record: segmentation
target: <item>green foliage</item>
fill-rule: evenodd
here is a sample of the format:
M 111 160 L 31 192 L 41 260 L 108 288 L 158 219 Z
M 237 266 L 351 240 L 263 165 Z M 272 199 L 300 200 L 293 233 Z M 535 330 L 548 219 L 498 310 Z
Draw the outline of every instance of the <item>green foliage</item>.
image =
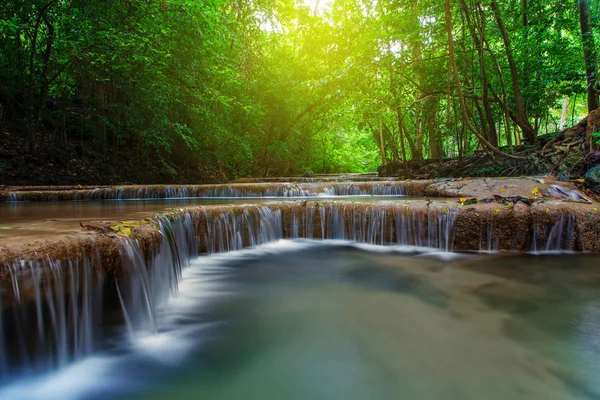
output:
M 507 48 L 499 25 L 487 2 L 454 0 L 451 7 L 460 83 L 467 102 L 467 125 L 458 102 L 457 84 L 448 69 L 448 45 L 441 1 L 347 0 L 321 1 L 322 8 L 314 10 L 295 0 L 270 1 L 118 0 L 92 2 L 57 0 L 5 0 L 0 7 L 0 99 L 6 120 L 12 120 L 32 142 L 40 130 L 69 142 L 82 138 L 97 144 L 98 151 L 111 153 L 110 147 L 133 146 L 140 149 L 140 156 L 154 157 L 173 174 L 201 163 L 214 165 L 230 176 L 289 174 L 307 172 L 354 172 L 375 170 L 384 157 L 389 161 L 455 156 L 472 152 L 480 146 L 469 124 L 498 146 L 518 145 L 524 121 L 517 121 L 518 97 L 522 97 L 526 122 L 538 132 L 557 132 L 560 118 L 566 126 L 584 114 L 586 85 L 577 10 L 571 3 L 557 0 L 532 1 L 508 0 L 501 2 L 498 13 L 505 26 L 517 69 L 520 93 L 513 87 Z
M 592 137 L 596 139 L 596 143 L 599 144 L 600 144 L 600 131 L 598 131 L 594 133 L 593 132 Z

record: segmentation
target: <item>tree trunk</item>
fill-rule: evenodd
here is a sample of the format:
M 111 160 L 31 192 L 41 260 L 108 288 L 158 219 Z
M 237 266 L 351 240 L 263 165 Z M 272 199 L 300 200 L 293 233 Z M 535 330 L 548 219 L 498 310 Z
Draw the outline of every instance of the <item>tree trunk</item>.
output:
M 595 50 L 595 44 L 592 31 L 588 0 L 578 0 L 581 30 L 584 54 L 584 59 L 586 67 L 588 103 L 588 112 L 598 109 L 598 94 L 596 89 L 597 81 L 597 60 Z
M 491 104 L 489 100 L 489 82 L 485 63 L 484 52 L 485 17 L 480 9 L 476 13 L 471 13 L 464 0 L 460 0 L 460 5 L 467 22 L 468 28 L 477 50 L 480 70 L 482 93 L 482 100 L 486 118 L 482 118 L 482 123 L 487 140 L 494 146 L 498 146 L 498 135 L 496 130 L 493 112 Z M 477 26 L 471 17 L 472 14 L 477 22 Z M 476 7 L 480 8 L 479 3 Z
M 563 101 L 561 116 L 558 128 L 559 131 L 562 131 L 565 127 L 568 110 L 569 102 L 569 97 L 566 97 Z
M 439 98 L 432 96 L 427 98 L 423 107 L 423 117 L 425 121 L 426 130 L 429 138 L 429 157 L 433 159 L 437 159 L 441 160 L 444 156 L 443 144 L 442 143 L 439 126 L 437 118 L 439 102 Z
M 410 177 L 410 172 L 408 166 L 407 158 L 406 154 L 404 138 L 404 129 L 402 119 L 402 115 L 399 104 L 396 107 L 397 121 L 400 138 L 400 144 L 402 156 L 403 167 L 406 179 Z
M 449 60 L 453 73 L 456 87 L 461 107 L 463 123 L 479 140 L 484 150 L 489 153 L 495 153 L 517 159 L 522 159 L 523 157 L 512 156 L 502 152 L 488 142 L 483 135 L 475 129 L 469 121 L 467 109 L 463 94 L 455 56 L 453 32 L 453 25 L 450 0 L 445 0 L 444 5 L 446 28 L 448 43 L 448 50 Z
M 502 19 L 496 0 L 492 0 L 490 4 L 497 24 L 501 34 L 503 41 L 511 75 L 516 111 L 514 118 L 515 122 L 521 129 L 525 138 L 526 138 L 531 145 L 537 141 L 535 129 L 531 125 L 528 118 L 527 113 L 524 107 L 522 97 L 517 66 L 513 56 L 511 45 L 506 28 Z
M 383 138 L 383 133 L 382 120 L 380 115 L 379 118 L 379 142 L 382 160 L 382 165 L 387 165 L 387 160 L 386 155 Z

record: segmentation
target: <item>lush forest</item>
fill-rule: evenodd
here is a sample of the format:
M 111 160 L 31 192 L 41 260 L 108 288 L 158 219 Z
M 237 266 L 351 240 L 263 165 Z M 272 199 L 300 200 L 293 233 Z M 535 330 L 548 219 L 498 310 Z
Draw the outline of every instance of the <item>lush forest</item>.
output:
M 70 170 L 105 165 L 142 170 L 156 169 L 156 176 L 175 181 L 315 173 L 375 171 L 380 164 L 427 159 L 460 158 L 481 150 L 493 156 L 510 153 L 524 141 L 531 146 L 541 134 L 550 136 L 574 124 L 597 107 L 595 34 L 599 31 L 598 0 L 311 0 L 203 0 L 2 0 L 0 12 L 0 175 L 36 165 L 45 170 Z M 589 151 L 595 139 L 587 137 L 586 146 Z

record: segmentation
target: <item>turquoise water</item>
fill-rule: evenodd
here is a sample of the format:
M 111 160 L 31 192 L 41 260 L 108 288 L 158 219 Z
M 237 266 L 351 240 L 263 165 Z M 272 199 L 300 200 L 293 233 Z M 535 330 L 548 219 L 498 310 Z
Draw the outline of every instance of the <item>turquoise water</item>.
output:
M 18 381 L 0 391 L 1 399 L 221 399 L 225 400 L 336 399 L 600 399 L 600 275 L 597 255 L 458 255 L 405 247 L 387 248 L 334 242 L 282 241 L 255 249 L 197 258 L 185 272 L 178 293 L 158 315 L 159 334 L 148 336 L 119 336 L 106 346 L 106 350 L 53 375 Z

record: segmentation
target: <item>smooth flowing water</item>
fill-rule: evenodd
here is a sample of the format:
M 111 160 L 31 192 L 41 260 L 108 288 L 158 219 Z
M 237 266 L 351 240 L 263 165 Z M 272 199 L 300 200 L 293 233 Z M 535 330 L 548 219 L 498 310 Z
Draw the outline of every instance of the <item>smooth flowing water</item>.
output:
M 105 339 L 95 352 L 51 373 L 17 376 L 0 386 L 0 399 L 242 399 L 246 400 L 295 399 L 600 399 L 600 274 L 597 269 L 599 257 L 588 255 L 500 254 L 461 255 L 416 247 L 363 245 L 337 241 L 315 241 L 298 239 L 278 241 L 249 249 L 194 258 L 171 275 L 162 277 L 178 287 L 173 296 L 162 294 L 163 301 L 152 302 L 152 313 L 146 304 L 125 299 L 125 309 L 132 315 L 152 317 L 151 325 L 129 320 Z M 175 242 L 182 243 L 181 233 L 173 232 Z M 191 249 L 179 249 L 180 254 L 190 253 Z M 153 286 L 149 276 L 146 289 Z
M 270 198 L 250 197 L 222 198 L 218 197 L 212 198 L 191 198 L 109 200 L 99 201 L 14 202 L 0 203 L 0 244 L 19 243 L 27 240 L 48 239 L 61 234 L 68 234 L 81 233 L 81 224 L 103 225 L 105 221 L 130 220 L 138 220 L 153 216 L 157 213 L 198 206 L 251 204 L 250 205 L 270 203 L 285 201 L 294 201 L 294 198 Z M 401 198 L 408 201 L 418 199 L 417 197 L 391 196 L 352 195 L 348 196 L 319 197 L 322 201 L 333 200 L 358 201 L 364 203 L 385 202 Z

